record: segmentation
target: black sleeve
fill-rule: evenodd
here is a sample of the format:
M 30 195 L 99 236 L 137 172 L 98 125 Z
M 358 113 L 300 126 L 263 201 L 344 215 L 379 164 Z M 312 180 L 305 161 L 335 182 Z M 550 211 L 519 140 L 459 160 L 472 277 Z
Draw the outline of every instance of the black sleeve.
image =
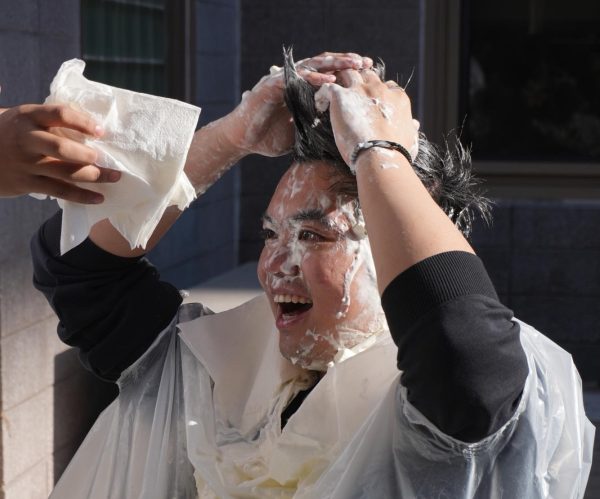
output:
M 124 258 L 113 255 L 99 248 L 88 239 L 61 257 L 59 249 L 62 213 L 60 211 L 42 225 L 31 241 L 31 247 L 34 269 L 34 286 L 44 293 L 51 306 L 59 317 L 58 334 L 62 341 L 79 349 L 82 362 L 90 370 L 101 378 L 114 381 L 120 376 L 121 372 L 139 358 L 174 317 L 182 300 L 178 290 L 166 282 L 160 282 L 158 272 L 144 257 Z
M 473 442 L 492 434 L 510 419 L 519 401 L 528 372 L 527 361 L 519 339 L 519 325 L 511 320 L 514 313 L 501 304 L 481 260 L 470 253 L 455 251 L 436 255 L 416 264 L 395 278 L 383 292 L 382 303 L 393 338 L 398 347 L 398 368 L 403 371 L 401 382 L 407 389 L 408 400 L 442 431 L 462 441 Z

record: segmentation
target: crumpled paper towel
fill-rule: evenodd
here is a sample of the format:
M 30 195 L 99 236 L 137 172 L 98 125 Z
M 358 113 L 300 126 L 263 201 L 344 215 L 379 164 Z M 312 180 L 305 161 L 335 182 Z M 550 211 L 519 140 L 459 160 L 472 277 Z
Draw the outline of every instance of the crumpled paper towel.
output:
M 104 195 L 105 201 L 98 205 L 83 205 L 58 199 L 63 212 L 60 248 L 63 254 L 83 242 L 96 222 L 107 218 L 129 243 L 132 249 L 136 247 L 144 248 L 167 207 L 174 205 L 183 210 L 196 198 L 195 191 L 183 170 L 185 161 L 200 113 L 200 108 L 178 101 L 130 91 L 87 80 L 83 75 L 85 63 L 77 58 L 63 63 L 51 85 L 51 92 L 45 103 L 67 103 L 90 114 L 106 131 L 100 139 L 92 139 L 62 128 L 61 134 L 82 142 L 98 151 L 97 165 L 122 171 L 121 179 L 115 184 L 95 184 L 90 188 Z M 79 184 L 89 189 L 91 184 Z

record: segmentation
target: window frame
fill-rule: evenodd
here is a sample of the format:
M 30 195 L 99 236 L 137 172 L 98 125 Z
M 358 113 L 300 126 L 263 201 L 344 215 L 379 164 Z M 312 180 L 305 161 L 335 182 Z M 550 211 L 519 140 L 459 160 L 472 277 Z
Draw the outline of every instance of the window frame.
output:
M 435 0 L 422 0 L 424 8 L 423 17 L 423 43 L 421 59 L 423 65 L 422 80 L 422 114 L 423 128 L 429 138 L 435 142 L 440 142 L 449 131 L 457 128 L 460 123 L 459 110 L 459 85 L 461 66 L 461 26 L 462 0 L 449 0 L 442 2 Z M 476 173 L 485 180 L 485 187 L 491 197 L 551 199 L 558 198 L 600 198 L 600 162 L 557 162 L 521 160 L 508 161 L 474 160 L 473 166 Z
M 193 51 L 195 31 L 194 20 L 194 0 L 166 0 L 163 8 L 144 0 L 103 0 L 107 3 L 135 6 L 146 9 L 163 11 L 165 18 L 165 32 L 166 52 L 164 60 L 143 58 L 115 56 L 98 56 L 84 53 L 84 33 L 80 30 L 80 55 L 85 61 L 112 62 L 128 64 L 134 64 L 139 63 L 164 65 L 166 90 L 168 97 L 192 103 L 193 98 L 194 78 L 194 64 Z M 80 1 L 80 27 L 85 26 L 83 9 Z

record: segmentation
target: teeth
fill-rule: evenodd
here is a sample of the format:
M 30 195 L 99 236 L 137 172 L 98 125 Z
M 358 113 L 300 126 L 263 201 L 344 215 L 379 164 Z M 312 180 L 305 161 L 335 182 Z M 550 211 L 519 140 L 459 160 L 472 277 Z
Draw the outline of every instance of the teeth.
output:
M 283 295 L 279 294 L 274 296 L 274 303 L 293 303 L 306 304 L 310 304 L 313 302 L 310 299 L 295 295 Z

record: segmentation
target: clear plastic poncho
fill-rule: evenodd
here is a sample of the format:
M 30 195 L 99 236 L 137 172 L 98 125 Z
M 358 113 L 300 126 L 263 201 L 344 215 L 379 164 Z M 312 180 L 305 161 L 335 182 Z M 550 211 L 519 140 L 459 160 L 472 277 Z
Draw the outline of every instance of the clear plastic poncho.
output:
M 184 305 L 170 327 L 164 330 L 147 352 L 119 378 L 120 396 L 102 413 L 57 485 L 50 498 L 250 498 L 482 498 L 582 498 L 591 466 L 594 428 L 584 414 L 580 380 L 570 355 L 525 323 L 521 323 L 521 341 L 529 362 L 529 373 L 519 407 L 511 419 L 494 434 L 477 443 L 463 443 L 442 433 L 408 402 L 396 366 L 396 348 L 388 333 L 380 335 L 372 347 L 331 367 L 282 430 L 281 414 L 291 397 L 314 382 L 308 373 L 286 361 L 278 352 L 278 338 L 266 298 L 261 296 L 236 309 L 216 315 L 204 315 L 202 306 Z

